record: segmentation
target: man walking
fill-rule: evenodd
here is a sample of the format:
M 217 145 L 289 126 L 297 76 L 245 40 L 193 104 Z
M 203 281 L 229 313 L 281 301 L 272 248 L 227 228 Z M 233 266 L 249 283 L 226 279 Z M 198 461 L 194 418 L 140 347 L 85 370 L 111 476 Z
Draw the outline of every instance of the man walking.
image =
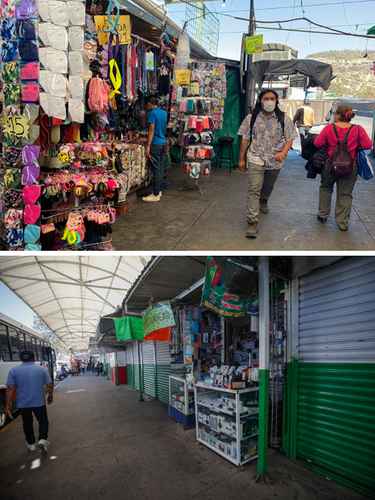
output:
M 14 399 L 16 400 L 16 406 L 21 412 L 27 448 L 31 451 L 36 451 L 36 442 L 33 425 L 33 414 L 36 418 L 39 425 L 39 438 L 38 445 L 42 450 L 47 451 L 48 445 L 48 429 L 49 425 L 46 406 L 45 393 L 47 390 L 47 404 L 53 403 L 53 385 L 47 369 L 35 364 L 34 352 L 30 351 L 21 351 L 20 356 L 22 364 L 13 368 L 9 372 L 7 381 L 6 414 L 11 418 L 11 406 Z
M 159 202 L 162 195 L 162 186 L 164 179 L 164 159 L 166 152 L 166 147 L 167 141 L 166 137 L 167 123 L 167 112 L 159 107 L 157 98 L 151 95 L 146 101 L 146 109 L 148 112 L 147 120 L 148 126 L 148 130 L 146 150 L 146 155 L 150 163 L 152 175 L 152 193 L 149 195 L 142 198 L 144 202 Z
M 301 141 L 301 148 L 302 148 L 304 140 L 308 132 L 314 125 L 315 119 L 314 111 L 309 102 L 305 99 L 304 105 L 297 109 L 293 119 L 293 123 L 297 126 L 299 133 Z
M 258 233 L 259 210 L 264 214 L 268 214 L 268 200 L 273 190 L 275 183 L 296 135 L 294 126 L 291 120 L 279 107 L 278 95 L 273 89 L 262 90 L 258 97 L 253 113 L 248 115 L 242 123 L 238 132 L 241 137 L 239 167 L 243 172 L 247 167 L 249 172 L 248 197 L 248 211 L 247 215 L 248 227 L 246 234 L 246 238 L 256 238 Z

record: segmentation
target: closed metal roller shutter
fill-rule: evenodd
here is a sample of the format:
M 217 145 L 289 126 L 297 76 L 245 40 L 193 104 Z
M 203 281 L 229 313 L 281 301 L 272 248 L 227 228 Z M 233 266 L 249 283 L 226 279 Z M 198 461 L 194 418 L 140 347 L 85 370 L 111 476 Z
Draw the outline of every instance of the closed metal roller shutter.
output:
M 326 471 L 335 478 L 365 493 L 375 492 L 375 446 L 375 339 L 375 258 L 350 258 L 300 279 L 299 308 L 297 423 L 296 449 L 297 456 Z
M 155 341 L 156 361 L 157 364 L 156 369 L 156 396 L 162 403 L 168 404 L 169 400 L 169 374 L 171 374 L 172 370 L 170 365 L 171 361 L 169 343 L 165 342 L 159 342 Z
M 155 355 L 154 342 L 143 342 L 142 346 L 143 368 L 144 392 L 148 395 L 152 397 L 156 397 L 155 378 L 156 373 L 155 360 Z

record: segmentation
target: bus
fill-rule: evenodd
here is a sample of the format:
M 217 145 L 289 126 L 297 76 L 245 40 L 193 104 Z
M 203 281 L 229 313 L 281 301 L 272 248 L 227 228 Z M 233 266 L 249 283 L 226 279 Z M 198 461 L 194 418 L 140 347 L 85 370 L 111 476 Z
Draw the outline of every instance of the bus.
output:
M 54 370 L 56 359 L 55 351 L 48 342 L 44 339 L 42 334 L 37 332 L 13 319 L 1 313 L 0 314 L 0 429 L 7 423 L 5 411 L 6 382 L 9 370 L 14 367 L 20 364 L 20 351 L 25 350 L 33 351 L 35 356 L 35 362 L 39 363 L 48 368 L 52 381 L 54 380 Z

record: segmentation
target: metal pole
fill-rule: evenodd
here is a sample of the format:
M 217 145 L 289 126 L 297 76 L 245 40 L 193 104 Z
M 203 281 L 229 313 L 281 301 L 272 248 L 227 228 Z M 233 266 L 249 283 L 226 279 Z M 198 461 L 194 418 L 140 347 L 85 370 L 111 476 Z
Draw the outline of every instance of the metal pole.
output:
M 253 55 L 247 55 L 246 72 L 246 112 L 247 114 L 254 105 L 255 97 L 255 80 L 251 76 L 249 71 L 251 66 L 253 62 Z M 255 18 L 255 7 L 254 0 L 250 0 L 250 10 L 248 31 L 248 35 L 251 36 L 255 34 L 256 25 Z
M 270 315 L 269 271 L 269 258 L 262 255 L 259 259 L 259 413 L 258 450 L 257 473 L 257 480 L 264 478 L 268 468 L 267 460 L 268 438 L 268 426 L 269 382 L 269 337 Z

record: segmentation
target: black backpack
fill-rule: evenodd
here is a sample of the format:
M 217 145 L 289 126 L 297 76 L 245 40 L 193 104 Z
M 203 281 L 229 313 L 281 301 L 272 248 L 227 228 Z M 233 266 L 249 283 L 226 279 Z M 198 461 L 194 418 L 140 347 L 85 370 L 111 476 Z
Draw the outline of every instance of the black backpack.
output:
M 338 142 L 335 149 L 332 157 L 330 161 L 331 172 L 335 178 L 341 178 L 350 176 L 353 172 L 354 166 L 354 160 L 350 154 L 347 147 L 348 138 L 351 130 L 352 126 L 349 127 L 346 133 L 343 141 L 340 141 L 337 130 L 335 124 L 333 124 L 333 129 L 336 136 Z

